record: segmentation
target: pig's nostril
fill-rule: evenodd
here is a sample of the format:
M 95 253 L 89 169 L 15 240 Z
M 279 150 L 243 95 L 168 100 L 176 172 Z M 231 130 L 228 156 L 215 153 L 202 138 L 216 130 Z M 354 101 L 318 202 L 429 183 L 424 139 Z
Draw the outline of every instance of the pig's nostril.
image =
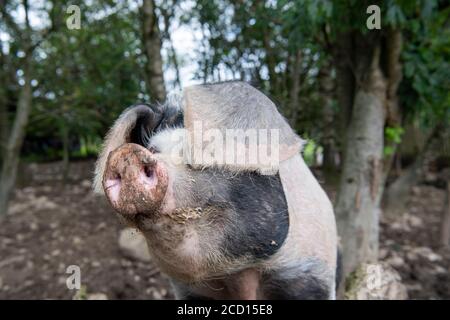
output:
M 154 163 L 144 163 L 141 170 L 140 178 L 140 183 L 144 185 L 145 185 L 146 188 L 152 188 L 156 186 L 158 181 L 156 168 L 156 164 Z
M 153 177 L 154 173 L 154 171 L 152 167 L 147 165 L 145 165 L 144 168 L 144 170 L 146 177 L 151 178 Z

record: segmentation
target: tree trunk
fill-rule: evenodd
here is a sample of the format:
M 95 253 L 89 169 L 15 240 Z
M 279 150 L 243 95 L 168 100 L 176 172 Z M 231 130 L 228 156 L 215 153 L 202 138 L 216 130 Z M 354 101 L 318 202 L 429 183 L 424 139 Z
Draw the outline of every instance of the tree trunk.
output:
M 67 127 L 62 124 L 61 131 L 61 135 L 63 146 L 62 168 L 62 175 L 63 183 L 66 184 L 68 180 L 68 179 L 70 164 L 69 160 L 70 160 L 69 139 L 69 131 Z
M 181 89 L 182 89 L 178 59 L 171 35 L 170 30 L 169 31 L 170 26 L 171 18 L 173 14 L 173 3 L 168 3 L 170 9 L 159 7 L 164 23 L 163 38 L 166 39 L 169 45 L 169 61 L 171 62 L 175 72 L 175 84 Z
M 142 11 L 142 26 L 144 51 L 147 58 L 146 69 L 147 79 L 147 83 L 150 94 L 153 99 L 161 102 L 165 100 L 166 96 L 166 92 L 163 74 L 163 63 L 161 53 L 161 46 L 162 46 L 158 21 L 155 11 L 155 4 L 153 0 L 143 0 Z
M 322 99 L 323 119 L 324 121 L 322 142 L 323 150 L 323 170 L 327 181 L 333 184 L 335 175 L 337 171 L 337 161 L 338 151 L 336 143 L 336 133 L 334 125 L 335 121 L 335 115 L 336 115 L 333 104 L 333 93 L 335 88 L 335 84 L 331 74 L 331 66 L 326 63 L 319 73 L 320 93 Z
M 277 88 L 278 88 L 277 84 L 278 84 L 277 74 L 275 70 L 276 64 L 275 55 L 271 52 L 273 51 L 270 42 L 270 30 L 266 29 L 264 34 L 263 37 L 263 43 L 265 51 L 265 61 L 268 69 L 269 79 L 269 92 L 273 95 L 277 92 L 278 92 Z
M 387 111 L 386 120 L 386 126 L 393 127 L 399 127 L 402 125 L 400 107 L 398 101 L 397 91 L 403 76 L 401 63 L 399 63 L 399 58 L 402 48 L 403 41 L 401 31 L 397 29 L 389 28 L 386 37 L 386 49 L 387 53 L 385 71 L 388 81 L 387 85 L 386 100 Z M 391 154 L 387 156 L 384 162 L 384 167 L 385 169 L 384 176 L 387 177 L 394 162 L 397 151 L 398 144 L 394 141 L 387 141 L 384 143 L 392 149 Z
M 355 62 L 352 66 L 356 87 L 351 117 L 344 145 L 344 157 L 343 168 L 335 208 L 339 232 L 343 249 L 343 274 L 344 278 L 352 272 L 362 263 L 376 261 L 378 257 L 379 218 L 381 210 L 380 204 L 385 182 L 384 165 L 384 131 L 387 115 L 392 109 L 399 110 L 396 95 L 401 76 L 400 56 L 402 44 L 400 31 L 390 29 L 384 36 L 380 33 L 372 33 L 368 35 L 357 34 L 353 39 L 353 57 Z
M 298 49 L 293 59 L 291 74 L 291 87 L 289 95 L 290 97 L 290 113 L 289 111 L 290 118 L 290 122 L 291 126 L 295 129 L 300 108 L 299 102 L 300 84 L 300 78 L 302 58 L 302 54 L 301 49 Z
M 6 94 L 7 95 L 6 89 L 7 79 L 7 72 L 5 68 L 5 58 L 3 54 L 3 47 L 0 39 L 0 164 L 2 164 L 5 153 L 5 148 L 7 141 L 9 130 L 7 102 Z
M 388 217 L 393 217 L 404 212 L 406 209 L 406 203 L 407 203 L 411 187 L 417 184 L 419 180 L 422 175 L 422 169 L 424 165 L 425 153 L 420 153 L 417 157 L 415 162 L 411 166 L 406 169 L 404 173 L 391 184 L 388 187 L 385 191 L 385 201 L 384 214 Z
M 378 254 L 378 230 L 380 210 L 380 200 L 383 187 L 383 173 L 382 169 L 385 115 L 386 82 L 379 67 L 380 59 L 380 46 L 378 42 L 371 51 L 370 46 L 359 48 L 358 57 L 358 77 L 360 81 L 355 95 L 352 114 L 345 143 L 343 169 L 335 209 L 341 241 L 343 248 L 343 272 L 344 278 L 362 263 L 376 261 Z M 364 60 L 369 56 L 369 64 Z
M 387 116 L 386 123 L 391 126 L 396 126 L 400 125 L 401 120 L 400 107 L 398 101 L 397 91 L 403 76 L 402 69 L 402 65 L 399 61 L 403 43 L 402 35 L 400 30 L 390 28 L 387 34 L 386 41 L 387 58 L 385 71 L 388 80 L 386 97 L 387 111 Z
M 441 226 L 440 239 L 441 245 L 445 247 L 449 247 L 450 245 L 450 179 L 448 182 L 447 180 L 446 197 L 445 204 L 443 209 Z
M 393 182 L 386 188 L 384 195 L 384 212 L 387 217 L 394 217 L 402 213 L 406 210 L 406 205 L 408 200 L 411 187 L 418 184 L 424 174 L 423 170 L 427 167 L 427 163 L 433 158 L 433 154 L 440 148 L 442 141 L 442 135 L 444 129 L 442 124 L 438 124 L 427 139 L 423 149 L 419 152 L 414 162 Z
M 3 90 L 2 91 L 0 87 L 0 164 L 2 163 L 4 158 L 6 155 L 6 147 L 9 129 L 8 122 L 8 115 L 6 101 Z
M 345 142 L 346 132 L 351 118 L 355 88 L 355 81 L 352 66 L 353 57 L 352 54 L 354 50 L 353 46 L 352 33 L 343 33 L 338 36 L 337 45 L 335 48 L 333 56 L 336 67 L 336 95 L 339 111 L 339 116 L 337 129 L 339 138 L 338 142 L 341 153 L 343 153 Z
M 31 56 L 27 55 L 24 59 L 25 59 L 23 66 L 24 75 L 24 84 L 20 91 L 17 110 L 13 125 L 6 147 L 6 151 L 2 166 L 0 192 L 0 216 L 4 216 L 6 214 L 10 197 L 14 188 L 20 156 L 20 152 L 24 139 L 30 111 L 31 110 L 32 94 L 30 68 L 31 61 L 30 63 Z

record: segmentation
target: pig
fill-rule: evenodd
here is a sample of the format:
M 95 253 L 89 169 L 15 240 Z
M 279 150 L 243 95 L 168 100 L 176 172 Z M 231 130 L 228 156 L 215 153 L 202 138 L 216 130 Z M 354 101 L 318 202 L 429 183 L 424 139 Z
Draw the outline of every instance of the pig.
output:
M 171 97 L 163 104 L 137 104 L 126 109 L 111 128 L 105 139 L 105 143 L 97 161 L 94 182 L 95 192 L 104 194 L 123 222 L 138 229 L 145 237 L 152 259 L 170 279 L 177 299 L 335 299 L 337 276 L 337 236 L 333 210 L 330 201 L 304 162 L 300 154 L 301 140 L 292 130 L 268 97 L 247 83 L 236 81 L 188 87 L 184 89 L 183 96 Z M 193 148 L 192 143 L 181 143 L 181 152 L 174 152 L 176 137 L 192 135 L 193 119 L 202 120 L 209 128 L 216 127 L 222 130 L 231 127 L 246 129 L 250 127 L 269 128 L 274 126 L 280 129 L 280 164 L 267 167 L 242 163 L 238 165 L 210 162 L 196 163 L 186 157 L 186 149 Z

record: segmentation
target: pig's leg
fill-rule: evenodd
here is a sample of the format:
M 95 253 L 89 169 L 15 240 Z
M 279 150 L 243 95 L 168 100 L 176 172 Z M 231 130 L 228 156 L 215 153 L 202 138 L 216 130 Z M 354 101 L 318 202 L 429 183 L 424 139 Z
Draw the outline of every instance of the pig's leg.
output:
M 234 273 L 211 280 L 207 280 L 196 283 L 185 284 L 172 279 L 172 284 L 174 288 L 176 299 L 203 300 L 214 299 L 225 300 L 223 299 L 244 300 L 252 300 L 264 298 L 260 289 L 261 272 L 255 268 L 249 268 Z
M 173 279 L 172 278 L 171 283 L 171 284 L 173 288 L 176 300 L 211 300 L 211 298 L 202 295 L 194 292 L 189 286 Z
M 307 266 L 305 271 L 305 265 L 301 263 L 297 266 L 284 268 L 264 275 L 261 282 L 263 294 L 266 299 L 276 299 L 287 300 L 291 299 L 300 300 L 325 300 L 334 298 L 334 286 L 330 284 L 329 275 L 325 268 L 323 272 L 309 269 L 312 267 Z M 319 263 L 312 269 L 324 269 Z
M 189 300 L 227 299 L 244 300 L 264 299 L 279 300 L 319 300 L 334 299 L 334 287 L 330 283 L 326 273 L 321 274 L 317 274 L 316 270 L 312 272 L 305 271 L 303 265 L 298 266 L 275 271 L 268 273 L 252 268 L 235 273 L 221 279 L 206 281 L 189 285 L 172 279 L 176 299 Z
M 330 299 L 330 291 L 325 282 L 319 279 L 314 276 L 305 274 L 292 279 L 293 278 L 281 278 L 276 275 L 265 281 L 263 281 L 264 290 L 264 298 L 274 300 L 326 300 Z

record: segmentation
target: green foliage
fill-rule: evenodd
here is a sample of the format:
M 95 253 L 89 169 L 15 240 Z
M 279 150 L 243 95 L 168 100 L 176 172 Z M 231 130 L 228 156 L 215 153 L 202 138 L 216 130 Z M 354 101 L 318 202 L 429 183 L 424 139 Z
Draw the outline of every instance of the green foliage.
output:
M 103 142 L 101 138 L 97 136 L 91 137 L 92 136 L 88 136 L 86 137 L 81 137 L 80 140 L 80 147 L 79 151 L 74 154 L 77 157 L 87 157 L 89 156 L 98 154 L 100 152 L 101 148 Z
M 401 127 L 398 126 L 394 127 L 386 127 L 385 130 L 385 139 L 386 137 L 387 141 L 392 142 L 396 144 L 399 144 L 401 141 L 402 136 L 404 133 L 404 129 Z
M 88 298 L 88 293 L 86 285 L 82 285 L 78 291 L 76 291 L 75 296 L 74 294 L 73 300 L 87 300 Z
M 50 34 L 34 52 L 33 77 L 34 94 L 32 112 L 27 130 L 27 141 L 25 151 L 46 153 L 51 158 L 61 153 L 54 150 L 61 149 L 65 139 L 63 135 L 69 135 L 68 142 L 73 155 L 88 155 L 99 149 L 84 142 L 99 140 L 111 124 L 126 107 L 145 97 L 143 93 L 143 62 L 141 56 L 141 45 L 139 29 L 139 18 L 136 10 L 129 10 L 125 4 L 117 4 L 111 1 L 95 1 L 90 6 L 81 1 L 69 4 L 79 4 L 82 14 L 81 29 L 70 30 L 65 26 L 66 10 L 67 4 L 53 4 L 59 9 L 58 16 L 60 21 L 51 20 L 54 25 Z M 11 62 L 16 64 L 20 44 L 13 39 L 9 42 Z M 34 9 L 45 16 L 45 10 Z M 16 67 L 20 76 L 20 67 L 18 63 Z M 79 152 L 76 148 L 81 145 Z
M 385 138 L 384 155 L 392 155 L 396 150 L 396 145 L 400 144 L 402 140 L 402 137 L 404 133 L 404 129 L 399 126 L 395 126 L 397 127 L 386 127 L 385 130 Z
M 315 141 L 311 139 L 307 139 L 307 141 L 303 148 L 303 157 L 307 165 L 309 166 L 313 165 L 315 161 L 315 157 L 318 146 Z
M 407 27 L 405 31 L 405 42 L 403 55 L 404 71 L 404 77 L 400 91 L 400 97 L 406 112 L 409 117 L 418 117 L 424 125 L 431 127 L 436 123 L 442 121 L 450 123 L 450 94 L 449 96 L 450 80 L 448 73 L 450 66 L 450 30 L 448 27 L 448 17 L 450 13 L 450 6 L 443 10 L 435 11 L 431 11 L 432 7 L 427 9 L 427 19 L 423 19 L 419 16 L 408 21 Z

